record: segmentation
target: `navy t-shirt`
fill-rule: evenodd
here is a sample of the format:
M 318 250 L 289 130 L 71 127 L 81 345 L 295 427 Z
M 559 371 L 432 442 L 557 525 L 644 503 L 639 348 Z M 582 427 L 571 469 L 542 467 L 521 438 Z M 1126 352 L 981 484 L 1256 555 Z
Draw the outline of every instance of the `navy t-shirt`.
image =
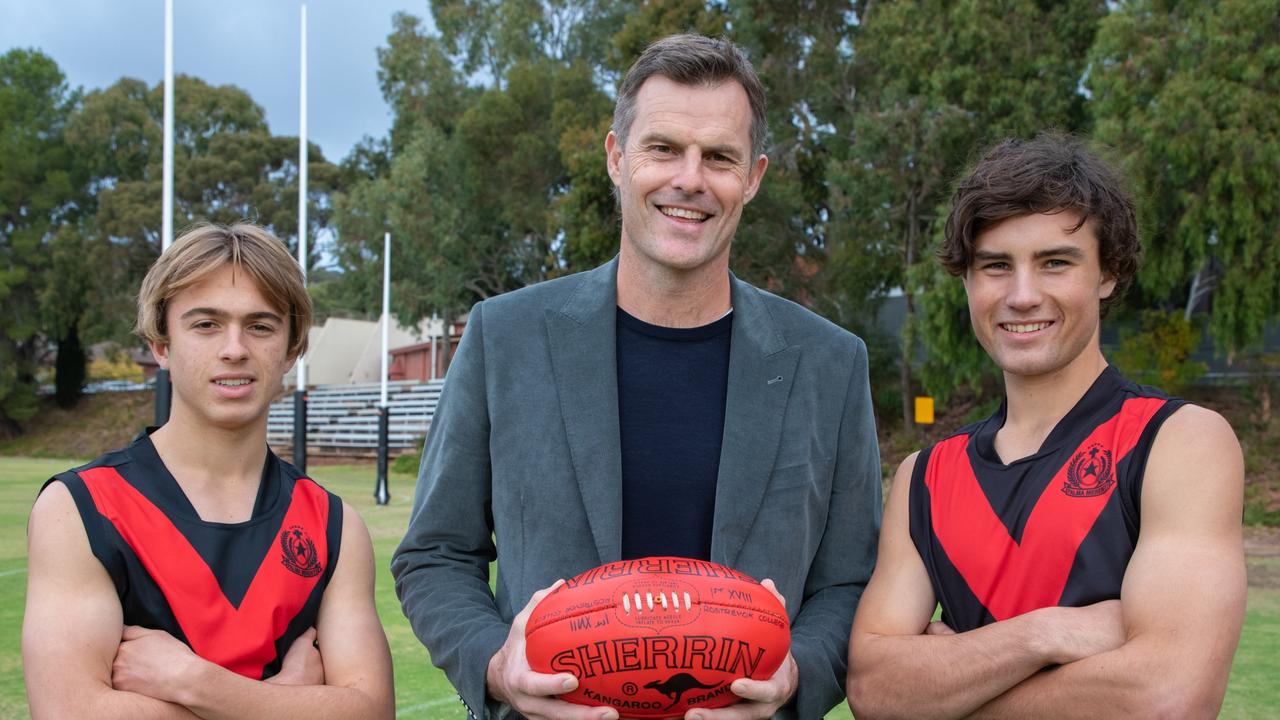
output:
M 724 422 L 732 322 L 732 314 L 698 328 L 667 328 L 646 323 L 617 309 L 617 366 L 622 478 L 622 559 L 668 554 L 709 560 L 716 486 Z

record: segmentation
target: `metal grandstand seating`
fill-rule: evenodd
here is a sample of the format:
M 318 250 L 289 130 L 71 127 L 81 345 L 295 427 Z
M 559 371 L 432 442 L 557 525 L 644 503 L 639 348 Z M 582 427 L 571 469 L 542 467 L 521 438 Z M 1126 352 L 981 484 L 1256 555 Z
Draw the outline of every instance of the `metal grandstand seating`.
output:
M 366 455 L 376 452 L 380 387 L 377 383 L 318 386 L 308 391 L 307 440 L 309 451 L 321 454 L 348 454 Z M 410 381 L 390 382 L 388 388 L 388 407 L 390 412 L 389 445 L 392 454 L 419 450 L 428 429 L 444 380 L 424 382 Z M 277 448 L 290 448 L 293 443 L 293 401 L 291 393 L 270 406 L 268 420 L 268 443 Z

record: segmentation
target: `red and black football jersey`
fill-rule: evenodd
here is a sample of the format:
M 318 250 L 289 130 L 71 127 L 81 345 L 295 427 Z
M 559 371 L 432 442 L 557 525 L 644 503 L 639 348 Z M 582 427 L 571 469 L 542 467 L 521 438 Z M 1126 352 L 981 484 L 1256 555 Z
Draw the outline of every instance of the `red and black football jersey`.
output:
M 246 677 L 261 679 L 278 674 L 282 659 L 293 641 L 315 624 L 321 599 L 339 557 L 342 523 L 342 501 L 268 451 L 251 519 L 238 523 L 203 522 L 161 460 L 149 438 L 142 433 L 131 445 L 50 479 L 65 483 L 74 498 L 93 552 L 108 571 L 121 601 L 124 624 L 163 630 L 186 643 L 198 655 Z
M 996 453 L 993 441 L 1007 418 L 1004 404 L 992 417 L 963 429 L 919 454 L 911 479 L 909 503 L 910 535 L 925 565 L 943 612 L 943 621 L 960 633 L 1046 606 L 1081 606 L 1119 597 L 1124 574 L 1139 537 L 1142 480 L 1147 458 L 1159 427 L 1184 401 L 1171 398 L 1155 389 L 1133 383 L 1108 366 L 1072 410 L 1053 429 L 1038 452 L 1005 465 Z

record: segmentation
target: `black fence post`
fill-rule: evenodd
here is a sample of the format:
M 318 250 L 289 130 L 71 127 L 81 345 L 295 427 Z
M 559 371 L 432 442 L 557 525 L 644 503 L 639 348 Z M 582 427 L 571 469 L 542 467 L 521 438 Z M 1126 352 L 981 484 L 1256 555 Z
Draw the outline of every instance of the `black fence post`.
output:
M 386 505 L 389 501 L 388 475 L 389 435 L 389 421 L 390 409 L 382 406 L 379 410 L 378 431 L 378 450 L 377 477 L 374 495 L 377 505 Z
M 156 370 L 155 381 L 155 426 L 162 426 L 169 420 L 172 398 L 172 387 L 167 369 L 161 368 Z
M 294 390 L 294 421 L 293 444 L 293 464 L 301 472 L 305 474 L 307 465 L 307 400 L 305 390 Z

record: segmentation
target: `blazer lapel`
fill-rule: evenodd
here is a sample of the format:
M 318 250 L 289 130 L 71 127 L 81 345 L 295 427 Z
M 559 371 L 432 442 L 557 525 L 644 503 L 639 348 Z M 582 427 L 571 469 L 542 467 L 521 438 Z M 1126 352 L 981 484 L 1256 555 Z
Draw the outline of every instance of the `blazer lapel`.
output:
M 546 310 L 545 317 L 553 368 L 572 464 L 601 563 L 620 560 L 622 511 L 620 441 L 616 371 L 616 260 L 583 275 L 583 281 L 559 310 Z
M 734 314 L 721 458 L 718 472 L 711 555 L 713 561 L 733 566 L 757 514 L 771 474 L 780 443 L 784 416 L 800 352 L 798 347 L 788 347 L 755 289 L 731 277 Z

